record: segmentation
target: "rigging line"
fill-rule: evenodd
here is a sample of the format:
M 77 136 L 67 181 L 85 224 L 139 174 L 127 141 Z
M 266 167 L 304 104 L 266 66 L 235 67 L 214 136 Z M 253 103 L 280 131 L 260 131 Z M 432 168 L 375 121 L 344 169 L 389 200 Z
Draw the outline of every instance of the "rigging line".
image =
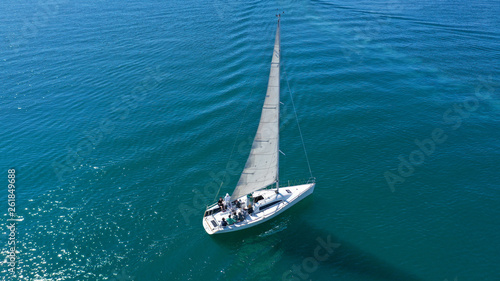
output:
M 229 159 L 228 158 L 228 163 L 231 161 L 234 150 L 236 146 L 236 144 L 242 128 L 242 126 L 245 120 L 245 118 L 242 118 L 237 134 L 237 136 L 233 144 Z M 223 181 L 225 178 L 227 174 L 227 166 L 224 172 L 224 176 L 221 182 L 217 193 L 214 199 L 214 201 L 218 199 L 217 198 L 220 192 L 222 186 L 224 182 Z M 243 117 L 247 116 L 246 115 L 247 110 L 250 103 L 251 99 L 248 99 L 247 104 L 244 110 Z M 251 97 L 254 91 L 256 82 L 257 74 L 254 79 L 254 81 L 251 92 L 250 97 Z
M 287 74 L 285 69 L 284 71 L 284 66 L 283 64 L 283 68 L 289 92 L 291 101 L 293 107 L 296 120 L 302 143 L 306 159 L 307 163 L 311 178 L 313 177 L 312 172 L 305 145 L 303 137 L 299 123 L 297 114 L 296 109 L 294 103 L 292 94 L 288 79 Z

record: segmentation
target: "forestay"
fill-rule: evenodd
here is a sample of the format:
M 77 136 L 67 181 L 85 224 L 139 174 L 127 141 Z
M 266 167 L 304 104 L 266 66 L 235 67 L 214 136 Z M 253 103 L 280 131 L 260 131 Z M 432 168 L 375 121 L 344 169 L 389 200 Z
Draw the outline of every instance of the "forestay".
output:
M 269 78 L 267 91 L 257 132 L 253 142 L 250 154 L 237 185 L 230 199 L 235 200 L 242 196 L 265 187 L 274 183 L 278 180 L 279 150 L 279 114 L 280 72 L 280 27 L 278 22 Z

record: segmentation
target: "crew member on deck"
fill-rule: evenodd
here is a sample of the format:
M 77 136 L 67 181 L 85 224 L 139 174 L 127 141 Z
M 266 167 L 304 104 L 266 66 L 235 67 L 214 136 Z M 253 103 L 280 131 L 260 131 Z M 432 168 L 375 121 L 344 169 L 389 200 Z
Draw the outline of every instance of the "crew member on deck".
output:
M 230 197 L 228 193 L 226 193 L 225 200 L 225 202 L 226 210 L 231 208 L 231 206 Z
M 227 221 L 228 224 L 231 225 L 235 223 L 236 222 L 231 216 L 230 214 L 229 217 Z
M 238 213 L 238 220 L 239 222 L 244 220 L 244 216 L 240 210 Z
M 252 205 L 249 204 L 247 210 L 248 214 L 252 214 L 253 213 L 253 209 Z
M 223 199 L 224 198 L 220 197 L 217 204 L 218 204 L 218 205 L 221 209 L 221 211 L 224 211 L 225 208 L 224 207 Z

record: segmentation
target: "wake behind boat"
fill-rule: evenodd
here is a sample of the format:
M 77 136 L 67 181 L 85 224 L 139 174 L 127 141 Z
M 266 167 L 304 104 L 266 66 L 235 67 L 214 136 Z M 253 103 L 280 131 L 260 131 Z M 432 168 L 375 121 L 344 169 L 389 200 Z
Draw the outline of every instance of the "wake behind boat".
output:
M 279 121 L 280 99 L 280 17 L 278 14 L 278 22 L 267 90 L 259 124 L 247 162 L 234 191 L 232 195 L 227 194 L 224 200 L 220 199 L 217 203 L 207 207 L 203 219 L 204 230 L 209 234 L 225 233 L 248 228 L 264 222 L 278 215 L 309 195 L 314 191 L 315 181 L 313 177 L 305 184 L 283 187 L 279 187 Z

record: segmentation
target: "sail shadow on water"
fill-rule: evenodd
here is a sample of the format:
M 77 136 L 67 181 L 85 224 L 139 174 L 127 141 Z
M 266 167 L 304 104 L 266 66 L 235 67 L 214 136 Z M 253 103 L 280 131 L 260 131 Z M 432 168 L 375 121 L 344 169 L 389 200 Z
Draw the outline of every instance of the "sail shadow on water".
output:
M 314 256 L 314 250 L 323 243 L 331 244 L 332 252 L 325 261 L 318 262 L 318 272 L 323 267 L 338 272 L 344 272 L 353 273 L 363 278 L 362 280 L 389 280 L 424 281 L 414 274 L 400 269 L 388 262 L 378 257 L 374 254 L 366 251 L 360 248 L 347 240 L 339 238 L 335 234 L 322 229 L 305 221 L 302 220 L 292 224 L 282 237 L 280 246 L 285 247 L 285 253 L 291 256 L 298 257 L 296 263 L 301 264 L 303 260 L 308 257 Z M 300 244 L 300 246 L 288 246 Z
M 271 271 L 273 276 L 280 276 L 281 280 L 331 280 L 332 277 L 345 275 L 354 276 L 360 280 L 387 280 L 424 281 L 415 274 L 407 272 L 346 240 L 338 237 L 334 234 L 300 219 L 300 210 L 294 211 L 290 211 L 280 216 L 279 220 L 270 221 L 259 226 L 242 232 L 218 236 L 212 236 L 213 241 L 222 247 L 229 248 L 235 252 L 235 256 L 227 266 L 225 270 L 225 277 L 229 277 L 234 280 L 243 280 L 268 276 Z M 317 247 L 321 247 L 322 243 L 329 244 L 331 252 L 323 249 L 318 253 L 328 258 L 317 262 L 317 267 L 314 271 L 309 273 L 302 267 L 305 259 L 314 257 L 314 252 Z M 301 210 L 313 202 L 312 198 L 301 203 Z M 300 273 L 294 272 L 294 267 L 300 268 Z

